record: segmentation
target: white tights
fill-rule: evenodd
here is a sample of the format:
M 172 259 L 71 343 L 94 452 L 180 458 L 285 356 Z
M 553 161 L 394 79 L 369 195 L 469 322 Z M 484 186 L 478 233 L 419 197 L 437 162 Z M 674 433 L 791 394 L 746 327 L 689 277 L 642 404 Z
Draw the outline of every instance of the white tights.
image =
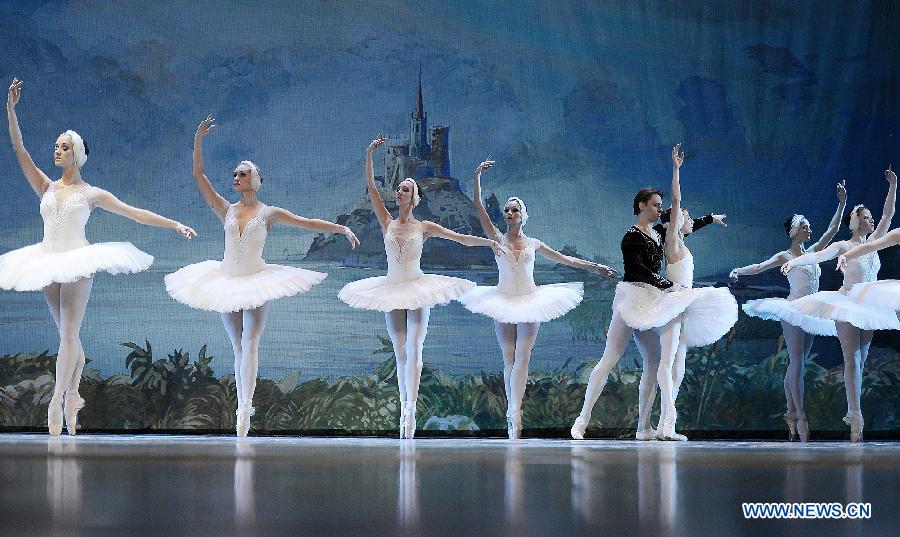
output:
M 401 402 L 416 401 L 418 394 L 423 364 L 422 353 L 430 316 L 430 307 L 414 310 L 394 310 L 385 313 L 387 329 L 392 342 L 396 359 L 398 387 Z
M 521 406 L 527 383 L 529 364 L 532 350 L 535 344 L 540 324 L 539 322 L 514 324 L 495 322 L 495 330 L 497 339 L 501 349 L 504 362 L 504 383 L 508 406 L 507 413 L 514 413 L 521 412 Z
M 804 414 L 804 384 L 805 362 L 810 353 L 814 339 L 813 335 L 807 333 L 798 327 L 782 321 L 784 341 L 788 351 L 789 361 L 784 380 L 784 387 L 786 399 L 786 408 L 789 413 Z
M 68 392 L 77 396 L 82 372 L 85 362 L 85 355 L 80 339 L 80 329 L 84 317 L 92 286 L 92 278 L 83 278 L 71 283 L 53 283 L 44 288 L 45 298 L 58 330 L 60 342 L 56 365 L 56 379 L 51 404 L 62 404 L 62 396 Z
M 687 347 L 684 338 L 682 316 L 678 316 L 659 330 L 659 341 L 661 358 L 657 375 L 657 382 L 660 388 L 661 398 L 661 414 L 670 414 L 675 417 L 675 402 L 684 375 L 686 351 Z
M 660 361 L 659 334 L 654 331 L 634 331 L 624 323 L 618 311 L 614 309 L 612 319 L 608 330 L 606 343 L 602 357 L 590 374 L 583 407 L 579 416 L 585 422 L 589 421 L 591 412 L 607 381 L 609 373 L 623 355 L 627 346 L 630 336 L 634 334 L 637 347 L 642 357 L 643 369 L 639 389 L 639 415 L 637 429 L 641 431 L 650 429 L 650 416 L 655 398 L 657 372 Z
M 222 320 L 232 345 L 235 359 L 234 367 L 236 388 L 238 400 L 252 404 L 252 400 L 256 384 L 259 359 L 258 350 L 271 302 L 267 302 L 258 308 L 221 314 Z
M 848 413 L 859 413 L 861 409 L 861 392 L 863 368 L 868 355 L 874 331 L 868 330 L 862 330 L 846 322 L 836 321 L 838 337 L 840 341 L 844 360 L 844 378 Z

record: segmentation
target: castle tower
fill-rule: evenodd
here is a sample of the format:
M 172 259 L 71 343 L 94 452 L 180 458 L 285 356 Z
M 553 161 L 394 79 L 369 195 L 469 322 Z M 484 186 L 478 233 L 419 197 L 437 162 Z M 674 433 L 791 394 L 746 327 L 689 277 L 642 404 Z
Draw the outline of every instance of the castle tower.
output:
M 415 158 L 427 158 L 430 154 L 430 149 L 427 130 L 427 115 L 424 110 L 422 92 L 421 69 L 420 67 L 418 80 L 417 99 L 416 108 L 411 117 L 409 156 Z

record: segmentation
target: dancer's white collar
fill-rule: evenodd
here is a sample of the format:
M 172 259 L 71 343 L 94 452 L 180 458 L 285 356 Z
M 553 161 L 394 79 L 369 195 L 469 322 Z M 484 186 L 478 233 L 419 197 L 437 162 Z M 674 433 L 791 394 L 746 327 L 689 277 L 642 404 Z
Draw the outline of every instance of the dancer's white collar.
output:
M 799 231 L 800 227 L 805 219 L 805 216 L 801 214 L 796 214 L 792 217 L 791 224 L 789 236 L 792 240 L 796 236 Z
M 850 231 L 856 231 L 859 227 L 859 210 L 865 206 L 862 204 L 858 204 L 852 209 L 850 217 L 849 226 Z
M 519 204 L 521 216 L 521 224 L 524 226 L 528 218 L 527 208 L 524 202 L 521 198 L 513 196 L 507 199 L 506 203 L 513 201 Z
M 75 157 L 75 162 L 79 169 L 85 164 L 88 157 L 84 142 L 81 136 L 73 130 L 67 130 L 63 135 L 67 135 L 71 138 Z

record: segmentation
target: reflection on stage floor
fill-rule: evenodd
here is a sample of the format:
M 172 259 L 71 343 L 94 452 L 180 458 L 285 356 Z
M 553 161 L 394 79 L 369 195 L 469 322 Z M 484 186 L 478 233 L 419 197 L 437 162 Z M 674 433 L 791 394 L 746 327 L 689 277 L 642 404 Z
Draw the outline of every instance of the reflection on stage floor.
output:
M 86 534 L 137 535 L 424 534 L 460 534 L 555 535 L 568 534 L 659 535 L 781 534 L 800 535 L 892 535 L 900 525 L 900 510 L 896 509 L 900 476 L 900 444 L 888 442 L 853 445 L 847 443 L 667 442 L 461 439 L 426 439 L 404 442 L 392 439 L 267 437 L 238 440 L 232 437 L 93 435 L 55 438 L 34 434 L 0 434 L 0 535 Z M 869 502 L 873 511 L 870 520 L 745 520 L 741 507 L 742 502 Z

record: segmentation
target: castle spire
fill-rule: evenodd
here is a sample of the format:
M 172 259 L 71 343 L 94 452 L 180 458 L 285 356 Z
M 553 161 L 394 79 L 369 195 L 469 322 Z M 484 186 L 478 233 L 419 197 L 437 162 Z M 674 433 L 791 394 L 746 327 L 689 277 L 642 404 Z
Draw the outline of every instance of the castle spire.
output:
M 415 116 L 416 119 L 420 119 L 424 118 L 424 109 L 422 93 L 422 74 L 421 65 L 420 65 L 418 77 L 417 102 Z

